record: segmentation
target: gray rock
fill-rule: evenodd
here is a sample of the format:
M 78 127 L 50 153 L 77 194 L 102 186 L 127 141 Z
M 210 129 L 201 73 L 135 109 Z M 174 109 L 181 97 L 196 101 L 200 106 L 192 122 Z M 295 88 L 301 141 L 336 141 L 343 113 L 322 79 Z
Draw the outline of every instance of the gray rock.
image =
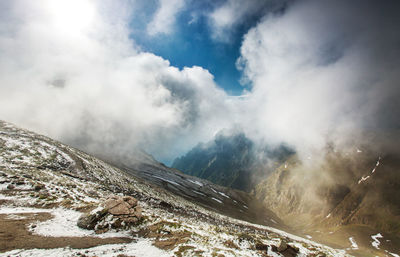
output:
M 109 199 L 104 203 L 104 207 L 107 209 L 110 214 L 115 215 L 126 215 L 135 214 L 135 212 L 134 208 L 137 204 L 137 200 L 134 198 L 130 196 L 119 197 L 117 196 L 113 196 L 113 197 Z
M 93 214 L 83 214 L 79 219 L 77 223 L 78 226 L 85 229 L 96 230 L 96 232 L 103 233 L 102 231 L 108 230 L 110 227 L 116 229 L 121 229 L 129 227 L 138 224 L 141 219 L 142 215 L 142 209 L 137 205 L 138 201 L 134 198 L 130 196 L 126 196 L 122 197 L 118 196 L 112 196 L 101 205 L 103 209 Z M 111 219 L 105 218 L 109 215 L 111 215 Z
M 94 229 L 99 221 L 108 214 L 106 210 L 102 210 L 93 214 L 88 213 L 84 214 L 79 218 L 77 223 L 78 227 L 85 229 L 92 230 Z
M 287 243 L 283 240 L 282 239 L 277 247 L 277 251 L 280 252 L 282 252 L 286 250 L 288 248 Z
M 125 196 L 124 195 L 123 200 L 126 202 L 131 206 L 129 207 L 133 207 L 137 206 L 138 200 L 131 196 Z
M 42 184 L 37 184 L 34 186 L 34 189 L 35 191 L 39 191 L 45 188 L 46 187 Z

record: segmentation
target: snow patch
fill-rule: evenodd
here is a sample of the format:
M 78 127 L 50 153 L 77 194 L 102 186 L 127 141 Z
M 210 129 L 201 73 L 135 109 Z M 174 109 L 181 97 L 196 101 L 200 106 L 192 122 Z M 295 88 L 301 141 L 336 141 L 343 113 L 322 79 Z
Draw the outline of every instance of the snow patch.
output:
M 375 173 L 376 170 L 379 165 L 380 165 L 381 157 L 379 157 L 374 168 L 372 169 L 371 174 Z M 368 176 L 362 176 L 358 182 L 358 184 L 359 184 L 365 181 L 369 178 L 370 178 L 369 174 Z
M 358 248 L 358 246 L 356 242 L 353 237 L 349 237 L 349 240 L 351 244 L 351 248 L 354 250 L 357 250 Z
M 34 249 L 28 250 L 20 249 L 14 250 L 4 253 L 5 256 L 15 256 L 27 257 L 33 256 L 37 257 L 58 256 L 77 256 L 77 254 L 86 251 L 90 252 L 86 255 L 94 256 L 113 257 L 119 254 L 123 255 L 132 256 L 152 256 L 167 257 L 171 256 L 171 253 L 161 250 L 156 247 L 152 245 L 151 241 L 147 239 L 141 239 L 134 243 L 134 242 L 127 244 L 113 244 L 103 245 L 95 247 L 84 249 L 59 248 L 51 249 Z
M 202 184 L 201 182 L 189 179 L 187 180 L 194 184 L 201 186 L 203 186 L 203 182 Z
M 364 176 L 358 181 L 358 185 L 359 184 L 365 181 L 370 178 L 370 176 L 366 176 L 365 178 Z
M 373 173 L 377 170 L 376 169 L 380 164 L 381 157 L 379 157 L 374 168 L 371 173 Z
M 230 197 L 222 192 L 218 192 L 219 194 L 226 198 L 230 198 Z
M 391 255 L 395 257 L 400 257 L 400 255 L 386 251 L 384 251 Z
M 213 200 L 218 202 L 222 204 L 223 202 L 220 200 L 216 198 L 212 197 L 210 198 L 213 199 Z
M 211 187 L 210 187 L 213 192 L 217 194 L 219 193 L 214 189 Z
M 379 238 L 383 238 L 383 236 L 379 233 L 375 235 L 372 235 L 371 237 L 373 240 L 373 242 L 371 243 L 373 247 L 377 248 L 375 249 L 381 249 L 379 248 L 380 242 L 378 239 Z
M 4 207 L 0 208 L 0 214 L 16 214 L 33 213 L 49 213 L 53 210 L 49 209 L 44 209 L 25 207 Z
M 205 194 L 195 190 L 193 190 L 193 192 L 199 195 L 206 196 Z
M 160 179 L 171 184 L 173 184 L 179 186 L 181 186 L 179 184 L 175 182 L 164 178 L 159 176 L 153 175 L 152 176 L 152 177 Z
M 36 226 L 33 230 L 34 233 L 40 235 L 44 236 L 61 237 L 69 237 L 67 236 L 76 237 L 80 237 L 91 236 L 104 238 L 113 237 L 129 237 L 128 233 L 118 232 L 109 232 L 102 234 L 95 234 L 94 231 L 82 229 L 77 226 L 77 222 L 82 213 L 72 210 L 60 208 L 52 209 L 52 214 L 55 218 L 42 222 L 37 222 Z
M 2 207 L 0 210 L 0 214 L 7 214 L 12 218 L 19 217 L 18 214 L 37 213 L 49 213 L 53 215 L 52 219 L 42 222 L 36 222 L 36 228 L 31 230 L 36 234 L 44 236 L 61 237 L 80 237 L 89 236 L 105 238 L 112 237 L 129 237 L 128 233 L 118 232 L 109 232 L 102 234 L 95 234 L 95 232 L 90 230 L 86 230 L 82 229 L 77 226 L 77 221 L 82 213 L 72 210 L 60 208 L 52 209 L 46 209 L 23 207 Z

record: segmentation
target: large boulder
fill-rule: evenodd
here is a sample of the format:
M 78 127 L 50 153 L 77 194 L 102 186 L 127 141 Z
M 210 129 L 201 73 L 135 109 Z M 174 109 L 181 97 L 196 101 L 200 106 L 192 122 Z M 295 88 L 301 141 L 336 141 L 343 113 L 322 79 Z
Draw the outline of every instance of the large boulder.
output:
M 104 203 L 104 208 L 107 209 L 110 214 L 115 215 L 133 215 L 137 216 L 137 215 L 141 216 L 141 209 L 137 207 L 137 200 L 134 198 L 130 196 L 119 197 L 117 196 L 113 196 Z
M 130 196 L 112 196 L 99 206 L 96 210 L 89 213 L 83 214 L 79 219 L 77 223 L 78 226 L 84 229 L 94 230 L 98 233 L 102 233 L 107 232 L 110 228 L 117 229 L 126 229 L 132 226 L 136 225 L 141 221 L 142 217 L 142 210 L 140 206 L 138 206 L 138 201 L 134 198 Z

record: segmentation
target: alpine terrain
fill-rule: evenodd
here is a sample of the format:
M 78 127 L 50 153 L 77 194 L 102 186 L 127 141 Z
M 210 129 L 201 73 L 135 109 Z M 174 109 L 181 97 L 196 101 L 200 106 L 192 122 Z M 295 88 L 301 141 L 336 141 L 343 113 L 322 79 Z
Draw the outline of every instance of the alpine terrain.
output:
M 385 143 L 385 138 L 396 138 L 392 135 L 372 136 L 364 136 L 364 141 L 370 143 L 340 150 L 332 144 L 324 150 L 322 159 L 318 154 L 303 159 L 288 147 L 286 151 L 275 151 L 280 155 L 257 151 L 249 152 L 240 141 L 255 149 L 255 143 L 242 134 L 238 136 L 224 137 L 225 141 L 230 142 L 229 147 L 221 143 L 221 137 L 217 136 L 214 143 L 208 143 L 208 147 L 199 145 L 183 156 L 175 160 L 173 166 L 194 175 L 219 183 L 234 171 L 233 167 L 241 167 L 241 171 L 246 171 L 244 183 L 255 177 L 249 185 L 252 196 L 261 201 L 263 206 L 271 210 L 287 225 L 299 233 L 323 243 L 344 248 L 356 256 L 399 256 L 400 250 L 400 189 L 399 178 L 400 156 L 397 150 L 395 141 Z M 222 156 L 233 156 L 229 160 Z M 226 185 L 234 188 L 234 183 Z M 240 181 L 240 175 L 234 178 Z M 211 174 L 208 178 L 205 174 Z
M 164 167 L 158 163 L 145 163 L 134 169 L 120 169 L 83 152 L 48 138 L 16 127 L 6 122 L 0 122 L 0 172 L 1 179 L 0 220 L 0 251 L 3 256 L 349 256 L 345 249 L 335 249 L 277 229 L 286 227 L 270 210 L 257 208 L 259 216 L 255 215 L 256 201 L 245 193 L 227 189 Z M 272 225 L 266 226 L 259 223 Z

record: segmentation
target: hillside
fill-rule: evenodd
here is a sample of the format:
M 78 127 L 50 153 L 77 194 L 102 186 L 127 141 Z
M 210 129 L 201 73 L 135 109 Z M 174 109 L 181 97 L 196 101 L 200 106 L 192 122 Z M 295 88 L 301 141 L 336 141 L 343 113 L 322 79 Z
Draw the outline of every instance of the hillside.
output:
M 378 248 L 394 253 L 400 253 L 400 203 L 398 197 L 400 190 L 398 166 L 400 167 L 399 156 L 388 154 L 379 156 L 369 152 L 353 148 L 353 152 L 346 153 L 332 152 L 327 155 L 323 166 L 304 165 L 298 160 L 293 158 L 274 171 L 269 178 L 257 185 L 254 191 L 255 196 L 276 213 L 279 217 L 292 226 L 323 241 L 343 245 L 355 242 L 361 255 L 371 255 L 374 250 Z M 377 235 L 383 239 L 381 244 L 377 245 L 374 239 Z
M 238 183 L 243 185 L 241 189 L 251 190 L 253 195 L 266 207 L 274 212 L 286 224 L 303 235 L 309 235 L 325 243 L 349 248 L 355 256 L 373 255 L 377 249 L 372 236 L 380 234 L 385 239 L 381 246 L 389 252 L 399 252 L 400 218 L 400 203 L 397 195 L 400 195 L 399 172 L 400 160 L 395 143 L 388 144 L 383 138 L 394 138 L 389 136 L 363 138 L 370 144 L 362 145 L 362 150 L 356 147 L 345 150 L 337 150 L 331 145 L 324 150 L 323 157 L 311 156 L 304 161 L 288 148 L 283 146 L 276 148 L 258 147 L 243 134 L 233 136 L 219 135 L 211 142 L 199 145 L 182 157 L 176 159 L 173 166 L 189 174 L 210 180 L 234 188 Z M 394 145 L 391 149 L 388 145 Z
M 172 167 L 180 170 L 187 174 L 208 180 L 214 183 L 224 186 L 249 192 L 261 179 L 266 177 L 264 167 L 269 165 L 273 166 L 277 162 L 284 160 L 294 153 L 290 148 L 284 146 L 259 148 L 249 139 L 242 133 L 238 133 L 231 135 L 226 135 L 220 132 L 213 140 L 207 143 L 198 145 L 183 156 L 176 158 L 172 165 Z
M 0 252 L 6 256 L 192 256 L 346 256 L 345 250 L 336 250 L 303 238 L 289 234 L 274 228 L 255 224 L 228 217 L 211 210 L 212 206 L 205 208 L 208 202 L 198 205 L 193 196 L 184 198 L 156 185 L 134 176 L 83 152 L 43 136 L 16 127 L 5 122 L 0 123 Z M 213 199 L 210 194 L 211 200 L 220 204 L 218 211 L 223 210 L 230 196 L 217 191 L 221 197 Z M 210 191 L 223 188 L 207 184 L 200 185 L 200 180 L 188 181 Z M 180 189 L 178 182 L 161 178 L 166 183 Z M 245 212 L 242 208 L 237 212 Z M 228 199 L 222 201 L 222 196 Z

